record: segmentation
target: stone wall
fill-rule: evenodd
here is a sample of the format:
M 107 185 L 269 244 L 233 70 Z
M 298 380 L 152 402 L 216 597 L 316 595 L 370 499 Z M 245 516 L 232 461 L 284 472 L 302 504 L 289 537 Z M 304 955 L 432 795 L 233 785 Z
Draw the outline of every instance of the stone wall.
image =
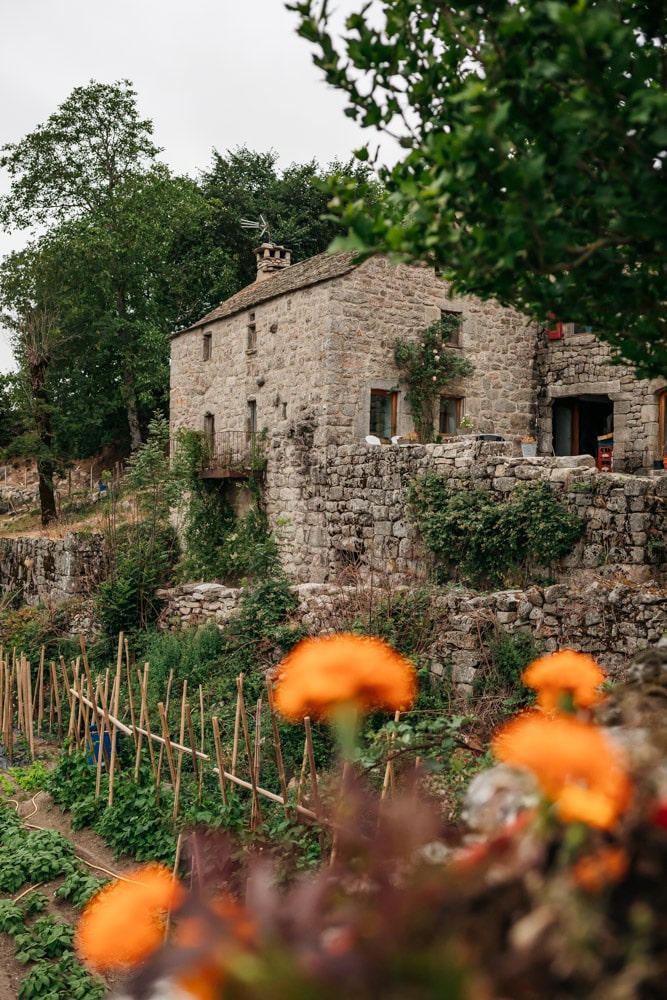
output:
M 104 537 L 99 534 L 68 533 L 64 539 L 55 539 L 25 536 L 0 538 L 0 592 L 5 598 L 14 595 L 27 604 L 58 604 L 75 595 L 85 594 L 106 575 L 107 563 Z
M 563 561 L 563 571 L 569 573 L 581 569 L 630 573 L 633 579 L 648 578 L 665 569 L 665 549 L 667 476 L 642 477 L 597 472 L 592 457 L 522 458 L 505 443 L 487 442 L 460 436 L 441 444 L 374 447 L 359 443 L 321 449 L 312 448 L 307 432 L 289 438 L 275 437 L 270 446 L 265 494 L 270 523 L 281 538 L 284 568 L 296 581 L 319 583 L 344 580 L 352 571 L 367 579 L 370 575 L 396 586 L 425 578 L 428 572 L 417 531 L 410 522 L 405 505 L 410 480 L 428 470 L 454 477 L 470 477 L 497 495 L 505 495 L 519 483 L 543 477 L 585 521 L 585 533 L 573 553 Z
M 611 676 L 620 676 L 637 651 L 656 641 L 667 632 L 667 604 L 664 590 L 654 586 L 634 586 L 618 581 L 597 581 L 582 587 L 559 585 L 483 594 L 447 589 L 433 590 L 431 612 L 424 615 L 425 627 L 435 626 L 436 639 L 425 650 L 433 676 L 441 678 L 448 673 L 460 691 L 469 692 L 477 672 L 487 664 L 489 641 L 499 634 L 530 633 L 540 653 L 570 647 L 588 653 L 597 659 Z M 400 601 L 400 591 L 381 592 L 343 586 L 304 584 L 296 587 L 300 603 L 296 617 L 315 635 L 340 628 L 355 617 L 369 617 L 386 596 Z M 211 584 L 191 585 L 159 592 L 166 604 L 161 619 L 163 626 L 174 629 L 211 622 L 221 626 L 237 605 L 241 591 Z
M 573 333 L 573 324 L 563 324 L 563 339 L 552 341 L 542 338 L 537 348 L 536 363 L 536 380 L 539 387 L 537 403 L 539 450 L 546 454 L 551 453 L 553 442 L 553 403 L 568 397 L 595 396 L 608 396 L 613 403 L 614 469 L 629 472 L 650 468 L 663 456 L 663 442 L 659 437 L 659 395 L 665 388 L 665 380 L 638 380 L 631 367 L 613 364 L 611 349 L 590 333 Z

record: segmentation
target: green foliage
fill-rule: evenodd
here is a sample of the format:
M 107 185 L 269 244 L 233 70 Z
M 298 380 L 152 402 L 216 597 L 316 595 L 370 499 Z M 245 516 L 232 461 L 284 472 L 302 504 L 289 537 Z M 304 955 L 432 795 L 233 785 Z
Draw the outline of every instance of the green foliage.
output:
M 498 2 L 481 5 L 442 5 L 439 0 L 381 0 L 366 17 L 366 6 L 358 0 L 342 29 L 331 6 L 318 0 L 296 0 L 291 5 L 301 17 L 300 33 L 316 48 L 315 60 L 329 84 L 346 93 L 347 113 L 365 127 L 383 130 L 400 139 L 404 159 L 381 173 L 388 197 L 376 207 L 335 191 L 342 221 L 352 229 L 349 244 L 366 253 L 381 251 L 441 265 L 457 290 L 509 303 L 544 324 L 549 313 L 588 324 L 638 367 L 639 375 L 663 376 L 667 368 L 667 325 L 663 261 L 667 255 L 664 168 L 667 131 L 667 92 L 664 85 L 665 5 L 629 0 Z
M 15 892 L 25 881 L 34 883 L 48 881 L 69 873 L 74 868 L 74 848 L 72 843 L 60 833 L 50 830 L 25 831 L 19 821 L 10 821 L 7 816 L 12 814 L 7 808 L 0 812 L 0 892 L 7 893 Z
M 409 501 L 425 545 L 435 556 L 444 571 L 456 571 L 476 585 L 503 586 L 528 579 L 532 567 L 546 567 L 568 553 L 583 531 L 583 521 L 569 512 L 562 502 L 557 499 L 548 483 L 538 481 L 518 485 L 508 499 L 500 501 L 471 482 L 463 486 L 451 482 L 446 476 L 430 474 L 414 481 L 411 487 Z
M 16 959 L 22 963 L 33 962 L 49 958 L 57 958 L 72 949 L 74 930 L 72 926 L 56 920 L 53 916 L 47 915 L 37 919 L 28 930 L 15 932 L 14 936 L 16 947 Z
M 67 901 L 77 908 L 83 907 L 96 892 L 106 884 L 109 880 L 105 878 L 98 878 L 85 869 L 76 869 L 69 874 L 53 894 L 56 899 Z
M 343 629 L 361 634 L 377 636 L 387 642 L 404 656 L 417 660 L 426 651 L 434 636 L 437 626 L 437 611 L 433 602 L 434 592 L 426 587 L 418 590 L 399 590 L 382 597 L 371 605 L 366 614 L 355 617 L 349 624 L 343 624 Z
M 530 633 L 518 632 L 512 635 L 499 631 L 488 644 L 488 660 L 476 672 L 473 688 L 473 696 L 477 699 L 500 699 L 499 721 L 533 704 L 536 695 L 522 683 L 522 675 L 527 666 L 540 654 Z
M 269 530 L 259 484 L 251 479 L 243 486 L 250 493 L 251 505 L 243 516 L 238 517 L 217 481 L 200 477 L 200 473 L 208 445 L 206 435 L 193 431 L 179 433 L 174 470 L 186 508 L 184 536 L 186 555 L 179 568 L 179 575 L 186 579 L 221 579 L 233 582 L 270 576 L 279 571 L 278 545 Z M 258 446 L 258 461 L 264 462 L 263 446 Z
M 407 386 L 406 397 L 420 442 L 428 442 L 434 438 L 434 406 L 441 392 L 452 380 L 470 375 L 474 370 L 473 365 L 448 348 L 448 343 L 460 325 L 460 319 L 451 315 L 446 315 L 426 329 L 421 335 L 419 342 L 397 339 L 394 348 L 395 361 Z
M 33 791 L 46 788 L 48 776 L 48 772 L 44 764 L 41 760 L 35 760 L 28 766 L 24 768 L 10 768 L 9 771 L 17 785 L 24 790 L 29 791 Z
M 21 982 L 16 1000 L 103 1000 L 106 990 L 104 983 L 90 975 L 81 965 L 72 952 L 67 952 L 56 962 L 38 961 Z

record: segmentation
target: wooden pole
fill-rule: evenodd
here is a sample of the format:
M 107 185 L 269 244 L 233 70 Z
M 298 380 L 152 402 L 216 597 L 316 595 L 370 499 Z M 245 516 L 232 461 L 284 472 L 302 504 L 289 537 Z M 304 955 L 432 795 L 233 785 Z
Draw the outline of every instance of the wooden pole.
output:
M 273 743 L 282 794 L 283 799 L 287 804 L 288 796 L 288 792 L 278 728 L 277 719 L 274 703 L 273 690 L 271 682 L 267 679 L 266 685 L 268 702 L 272 727 Z
M 200 749 L 203 754 L 205 748 L 205 721 L 204 708 L 203 689 L 201 684 L 199 684 L 199 696 L 200 718 Z
M 131 724 L 133 732 L 133 736 L 136 747 L 137 736 L 135 728 L 136 719 L 135 716 L 133 690 L 131 674 L 131 668 L 129 652 L 129 646 L 126 638 L 125 643 L 126 679 L 128 690 L 128 700 Z
M 26 734 L 31 761 L 35 761 L 34 742 L 34 726 L 32 700 L 30 664 L 22 654 L 22 658 L 25 688 L 24 699 L 24 704 L 26 715 Z
M 183 755 L 183 751 L 179 749 L 178 754 L 176 777 L 176 782 L 174 792 L 174 809 L 173 814 L 174 820 L 178 814 L 180 792 Z M 180 730 L 179 740 L 181 745 L 184 745 L 185 736 L 187 697 L 187 678 L 183 683 L 181 707 Z
M 174 671 L 172 667 L 169 675 L 165 703 L 165 713 L 168 719 L 169 715 L 170 703 L 172 687 L 174 676 Z M 161 775 L 164 753 L 164 743 L 160 747 L 157 769 L 157 780 L 159 785 L 161 779 Z
M 307 716 L 303 719 L 306 735 L 306 743 L 312 784 L 313 802 L 315 812 L 319 818 L 321 811 L 321 805 L 319 795 L 317 776 L 311 730 L 310 718 Z
M 237 683 L 238 703 L 240 707 L 240 714 L 249 769 L 252 794 L 252 800 L 251 829 L 254 830 L 257 822 L 261 821 L 261 813 L 259 807 L 259 802 L 257 792 L 257 786 L 254 768 L 253 752 L 251 748 L 249 732 L 244 700 L 243 695 L 243 675 L 241 674 L 237 679 Z
M 243 684 L 243 673 L 241 673 L 237 679 L 237 701 L 236 706 L 232 753 L 231 766 L 231 773 L 236 775 L 236 770 L 238 758 L 239 737 L 240 733 L 241 707 L 241 695 Z
M 165 749 L 167 758 L 173 787 L 175 788 L 176 784 L 176 771 L 171 746 L 171 742 L 164 704 L 161 701 L 158 706 L 162 728 Z
M 55 705 L 55 709 L 58 722 L 58 730 L 59 738 L 62 739 L 63 731 L 59 683 L 55 661 L 50 661 L 51 686 L 54 693 Z
M 225 785 L 225 774 L 224 770 L 218 717 L 214 716 L 212 719 L 212 724 L 216 757 L 219 780 L 221 796 L 223 805 L 227 805 L 227 799 Z

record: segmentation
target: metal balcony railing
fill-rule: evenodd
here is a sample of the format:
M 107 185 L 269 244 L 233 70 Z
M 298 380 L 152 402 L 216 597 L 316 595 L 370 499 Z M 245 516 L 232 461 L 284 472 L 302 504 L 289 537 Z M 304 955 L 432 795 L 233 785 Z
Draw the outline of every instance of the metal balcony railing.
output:
M 202 464 L 202 476 L 239 476 L 261 475 L 266 465 L 266 438 L 264 434 L 247 431 L 220 431 L 206 437 L 207 443 Z

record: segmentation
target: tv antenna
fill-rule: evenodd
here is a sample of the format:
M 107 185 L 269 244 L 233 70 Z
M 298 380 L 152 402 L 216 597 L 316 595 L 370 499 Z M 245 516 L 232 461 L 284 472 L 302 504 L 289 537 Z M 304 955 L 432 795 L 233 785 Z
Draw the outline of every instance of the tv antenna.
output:
M 265 235 L 267 236 L 268 242 L 271 242 L 270 229 L 269 223 L 266 220 L 262 214 L 260 214 L 259 219 L 261 221 L 256 221 L 248 219 L 241 219 L 240 222 L 241 227 L 248 230 L 258 230 L 258 239 L 262 240 Z

